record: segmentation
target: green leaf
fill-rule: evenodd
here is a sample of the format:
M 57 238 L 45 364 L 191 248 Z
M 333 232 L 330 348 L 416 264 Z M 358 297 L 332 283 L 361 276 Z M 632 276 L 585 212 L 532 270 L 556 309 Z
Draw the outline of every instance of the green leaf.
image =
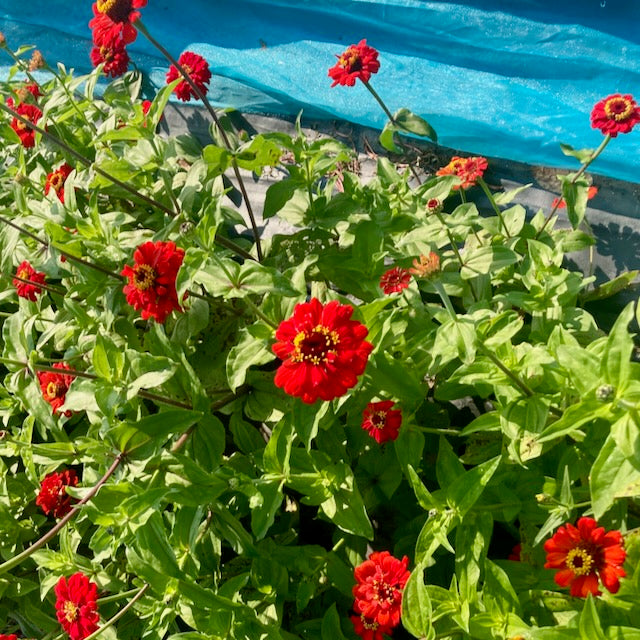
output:
M 298 183 L 290 179 L 286 178 L 269 186 L 266 192 L 263 213 L 263 217 L 267 219 L 277 214 L 292 198 L 294 194 L 300 187 Z
M 579 227 L 584 217 L 586 210 L 588 198 L 588 183 L 584 180 L 580 180 L 574 183 L 564 178 L 562 185 L 562 195 L 566 205 L 567 211 L 567 215 L 574 229 Z
M 424 574 L 425 568 L 423 564 L 419 564 L 412 572 L 404 588 L 402 598 L 402 610 L 401 619 L 403 627 L 417 638 L 424 640 L 432 640 L 436 637 L 432 619 L 432 606 L 428 591 L 424 581 Z
M 490 513 L 482 512 L 476 513 L 470 512 L 464 518 L 456 531 L 455 549 L 456 551 L 455 570 L 458 581 L 460 596 L 469 603 L 477 602 L 477 591 L 479 587 L 481 571 L 489 546 L 493 525 L 493 519 Z
M 403 149 L 394 142 L 394 135 L 397 129 L 389 120 L 384 127 L 379 137 L 379 141 L 382 147 L 388 151 L 398 154 L 403 153 Z
M 503 617 L 512 612 L 520 616 L 520 602 L 506 572 L 496 564 L 485 557 L 484 564 L 485 573 L 483 591 L 483 601 L 490 611 L 494 607 Z
M 601 375 L 609 384 L 613 385 L 618 393 L 624 390 L 629 382 L 631 370 L 631 357 L 633 350 L 633 340 L 628 330 L 628 326 L 634 316 L 635 302 L 630 302 L 620 314 L 611 330 L 602 356 Z
M 321 635 L 322 640 L 347 640 L 342 631 L 340 621 L 340 617 L 335 603 L 333 603 L 322 618 Z
M 581 640 L 607 640 L 603 631 L 596 608 L 594 597 L 590 593 L 585 602 L 579 621 L 579 631 Z
M 593 149 L 582 149 L 578 150 L 574 149 L 571 145 L 560 143 L 560 148 L 564 155 L 570 156 L 575 158 L 582 164 L 588 161 L 592 158 L 594 151 Z
M 430 124 L 424 119 L 405 108 L 401 108 L 393 116 L 395 123 L 404 130 L 419 136 L 430 138 L 433 142 L 437 142 L 437 134 Z
M 636 279 L 640 273 L 640 270 L 633 270 L 619 275 L 611 280 L 581 294 L 580 299 L 582 303 L 605 299 L 613 296 L 623 290 L 628 288 Z
M 272 361 L 276 358 L 270 348 L 270 341 L 257 338 L 251 334 L 248 328 L 243 328 L 240 333 L 238 342 L 230 349 L 226 362 L 226 375 L 230 389 L 235 392 L 238 387 L 244 384 L 248 369 L 253 366 L 258 366 Z
M 505 267 L 518 262 L 519 256 L 512 250 L 503 246 L 482 246 L 471 251 L 464 257 L 464 265 L 460 272 L 462 279 L 470 279 L 475 277 L 480 274 L 488 274 L 493 273 Z
M 502 457 L 498 456 L 481 464 L 460 476 L 450 485 L 446 488 L 447 500 L 448 503 L 461 517 L 474 505 L 491 479 L 500 464 L 501 458 Z

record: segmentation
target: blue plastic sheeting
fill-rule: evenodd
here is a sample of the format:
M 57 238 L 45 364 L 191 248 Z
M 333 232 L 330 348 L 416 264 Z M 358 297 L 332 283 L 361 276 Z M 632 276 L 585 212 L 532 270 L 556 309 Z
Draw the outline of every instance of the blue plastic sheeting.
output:
M 381 129 L 386 118 L 363 86 L 331 88 L 327 72 L 343 49 L 363 38 L 380 51 L 381 70 L 371 82 L 392 110 L 405 106 L 426 118 L 437 130 L 441 144 L 468 152 L 538 164 L 577 167 L 576 162 L 561 155 L 559 141 L 581 148 L 598 146 L 603 134 L 590 128 L 589 115 L 596 101 L 614 92 L 640 94 L 640 0 L 536 0 L 432 2 L 407 0 L 150 0 L 141 17 L 152 33 L 176 55 L 187 48 L 206 56 L 215 74 L 209 94 L 215 103 L 247 111 L 292 115 L 303 109 L 306 116 L 343 119 Z M 91 3 L 74 0 L 0 0 L 0 27 L 14 48 L 25 42 L 36 44 L 50 61 L 59 60 L 81 73 L 89 70 Z M 615 138 L 592 168 L 598 173 L 640 183 L 640 126 L 637 131 Z M 141 34 L 129 49 L 133 62 L 148 74 L 156 87 L 163 85 L 167 65 Z

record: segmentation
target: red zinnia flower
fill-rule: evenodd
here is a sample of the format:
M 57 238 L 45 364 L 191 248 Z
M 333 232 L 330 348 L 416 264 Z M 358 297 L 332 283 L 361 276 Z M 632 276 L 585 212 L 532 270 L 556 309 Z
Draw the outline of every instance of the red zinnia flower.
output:
M 105 44 L 111 44 L 117 40 L 122 40 L 124 44 L 129 44 L 137 38 L 137 31 L 132 23 L 140 17 L 140 12 L 135 10 L 146 6 L 148 0 L 98 0 L 92 6 L 94 17 L 88 24 L 93 33 L 93 41 L 98 47 Z
M 5 634 L 0 634 L 0 640 L 18 640 L 17 636 L 14 634 L 7 635 Z
M 392 409 L 395 402 L 389 400 L 385 401 L 368 403 L 363 413 L 362 428 L 380 444 L 390 440 L 397 439 L 402 420 L 402 415 L 401 410 Z
M 354 632 L 362 638 L 362 640 L 384 640 L 384 634 L 390 635 L 393 631 L 393 627 L 388 627 L 381 625 L 376 621 L 367 619 L 362 615 L 357 616 L 349 616 L 354 626 Z
M 600 595 L 599 580 L 610 593 L 616 593 L 619 588 L 619 578 L 627 575 L 622 568 L 626 555 L 621 534 L 617 530 L 606 532 L 603 527 L 598 527 L 594 519 L 584 516 L 578 520 L 576 528 L 571 523 L 560 527 L 552 537 L 544 543 L 544 548 L 547 553 L 545 568 L 559 569 L 554 578 L 556 583 L 562 587 L 570 586 L 570 595 L 584 598 L 589 594 Z
M 69 634 L 70 640 L 83 640 L 97 630 L 99 618 L 96 601 L 97 597 L 97 585 L 89 580 L 82 572 L 76 572 L 67 581 L 63 575 L 55 586 L 54 591 L 57 598 L 55 606 L 57 618 L 65 631 Z
M 17 267 L 16 274 L 17 278 L 13 280 L 13 284 L 16 288 L 17 295 L 35 302 L 38 296 L 36 295 L 41 293 L 42 289 L 36 285 L 45 283 L 46 274 L 35 271 L 28 261 L 24 261 Z M 29 283 L 21 281 L 26 280 L 30 281 Z M 21 277 L 21 280 L 16 279 Z
M 451 160 L 448 165 L 436 171 L 436 175 L 456 175 L 461 179 L 462 183 L 453 187 L 454 190 L 462 189 L 466 189 L 476 184 L 476 180 L 482 177 L 488 166 L 487 160 L 483 157 L 469 157 L 465 158 L 454 156 Z
M 61 518 L 71 510 L 72 497 L 66 491 L 66 486 L 77 486 L 78 480 L 76 473 L 72 468 L 59 473 L 57 472 L 51 473 L 42 480 L 40 491 L 36 499 L 36 505 L 40 506 L 46 515 L 53 513 L 54 517 Z
M 399 292 L 408 287 L 411 280 L 411 275 L 408 270 L 399 267 L 395 267 L 388 270 L 381 276 L 379 285 L 383 292 L 387 295 L 397 292 Z
M 61 202 L 64 203 L 64 189 L 65 181 L 73 170 L 73 167 L 66 163 L 64 163 L 57 169 L 47 175 L 44 192 L 46 196 L 52 188 Z
M 353 589 L 353 593 L 355 597 L 354 610 L 363 615 L 365 619 L 376 622 L 383 627 L 394 627 L 399 624 L 401 615 L 402 591 L 410 575 L 407 568 L 409 560 L 405 555 L 401 561 L 394 557 L 387 551 L 372 553 L 367 560 L 354 569 L 354 576 L 357 582 Z
M 114 78 L 123 74 L 127 71 L 130 59 L 122 40 L 116 40 L 110 45 L 105 43 L 99 46 L 94 46 L 90 54 L 90 56 L 93 66 L 96 67 L 100 64 L 104 63 L 103 70 L 106 75 Z
M 511 552 L 507 558 L 509 560 L 519 562 L 521 561 L 521 543 L 517 543 L 512 549 Z
M 618 133 L 629 133 L 636 124 L 640 123 L 640 109 L 632 96 L 628 94 L 623 95 L 619 94 L 613 94 L 603 99 L 594 106 L 590 116 L 592 128 L 600 129 L 603 134 L 616 137 Z
M 562 209 L 566 208 L 566 203 L 563 198 L 559 197 L 553 198 L 553 200 L 551 205 L 552 209 Z M 587 199 L 590 200 L 598 193 L 598 188 L 595 186 L 591 186 L 588 188 Z
M 45 371 L 39 371 L 37 375 L 44 399 L 52 406 L 53 414 L 57 413 L 59 408 L 64 404 L 67 392 L 74 379 L 73 375 L 62 373 L 56 373 Z M 66 363 L 54 363 L 53 368 L 63 371 L 71 369 Z M 67 409 L 65 416 L 70 417 L 73 413 Z
M 303 402 L 311 404 L 319 398 L 328 401 L 341 396 L 357 383 L 357 377 L 364 372 L 373 345 L 365 340 L 368 330 L 362 323 L 350 319 L 354 307 L 333 301 L 323 306 L 318 299 L 314 298 L 309 302 L 296 304 L 292 317 L 282 322 L 274 334 L 278 341 L 272 347 L 273 351 L 283 362 L 275 374 L 275 384 L 290 395 L 301 398 Z
M 333 79 L 332 88 L 338 84 L 343 85 L 354 86 L 357 78 L 367 83 L 373 73 L 377 73 L 380 66 L 378 59 L 379 52 L 375 48 L 371 47 L 366 44 L 366 39 L 363 39 L 357 44 L 349 46 L 341 55 L 336 55 L 338 61 L 335 66 L 328 69 L 328 75 Z
M 14 117 L 10 125 L 19 137 L 23 146 L 27 148 L 32 148 L 35 144 L 35 131 L 21 121 Z M 35 105 L 25 103 L 21 103 L 14 111 L 34 124 L 37 124 L 42 116 L 42 111 Z
M 208 89 L 207 85 L 211 78 L 211 73 L 207 61 L 201 56 L 190 51 L 186 51 L 180 55 L 178 62 L 203 95 L 207 94 Z M 177 84 L 173 91 L 180 100 L 185 101 L 189 101 L 192 97 L 197 99 L 198 97 L 189 83 L 184 79 Z M 175 80 L 183 76 L 174 65 L 171 65 L 166 75 L 166 81 L 168 85 Z
M 177 297 L 176 286 L 176 278 L 184 257 L 184 250 L 176 247 L 175 242 L 158 242 L 145 242 L 135 250 L 133 257 L 135 263 L 133 267 L 126 265 L 121 273 L 128 278 L 128 282 L 123 289 L 127 302 L 137 310 L 142 310 L 142 318 L 147 319 L 151 317 L 162 324 L 173 310 L 182 311 Z

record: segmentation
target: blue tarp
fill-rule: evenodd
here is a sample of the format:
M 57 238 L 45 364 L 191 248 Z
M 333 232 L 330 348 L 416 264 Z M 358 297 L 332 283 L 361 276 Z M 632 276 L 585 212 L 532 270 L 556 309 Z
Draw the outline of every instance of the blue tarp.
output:
M 207 58 L 215 75 L 209 94 L 215 103 L 247 111 L 292 115 L 303 109 L 306 116 L 344 119 L 381 129 L 386 118 L 363 86 L 331 88 L 327 71 L 343 48 L 364 38 L 380 51 L 381 70 L 371 82 L 392 110 L 405 106 L 426 118 L 437 130 L 441 144 L 464 151 L 536 164 L 575 167 L 559 150 L 559 141 L 578 148 L 598 146 L 603 134 L 590 128 L 589 115 L 595 102 L 613 92 L 632 93 L 640 100 L 640 0 L 460 0 L 451 3 L 408 0 L 150 0 L 141 17 L 152 33 L 176 55 L 189 48 Z M 0 27 L 14 48 L 23 43 L 35 43 L 50 61 L 58 60 L 82 73 L 89 70 L 90 33 L 86 24 L 92 15 L 90 0 L 0 0 Z M 617 136 L 592 168 L 595 172 L 640 183 L 640 127 L 630 134 Z M 162 86 L 167 65 L 142 35 L 129 48 L 133 62 L 149 75 L 153 85 Z

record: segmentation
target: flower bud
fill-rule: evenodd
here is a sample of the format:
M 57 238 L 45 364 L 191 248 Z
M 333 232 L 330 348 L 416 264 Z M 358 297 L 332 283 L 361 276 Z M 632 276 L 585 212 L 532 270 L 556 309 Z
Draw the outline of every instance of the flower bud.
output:
M 39 69 L 44 68 L 46 64 L 44 58 L 39 50 L 35 50 L 32 55 L 29 64 L 29 71 L 32 72 Z
M 4 48 L 6 45 L 6 39 L 4 33 L 0 31 L 0 47 Z
M 436 214 L 441 213 L 443 209 L 443 205 L 442 201 L 437 198 L 431 198 L 427 203 L 426 207 L 426 211 L 427 215 Z
M 597 388 L 595 392 L 596 399 L 601 402 L 609 402 L 614 399 L 616 389 L 612 385 L 606 384 Z

